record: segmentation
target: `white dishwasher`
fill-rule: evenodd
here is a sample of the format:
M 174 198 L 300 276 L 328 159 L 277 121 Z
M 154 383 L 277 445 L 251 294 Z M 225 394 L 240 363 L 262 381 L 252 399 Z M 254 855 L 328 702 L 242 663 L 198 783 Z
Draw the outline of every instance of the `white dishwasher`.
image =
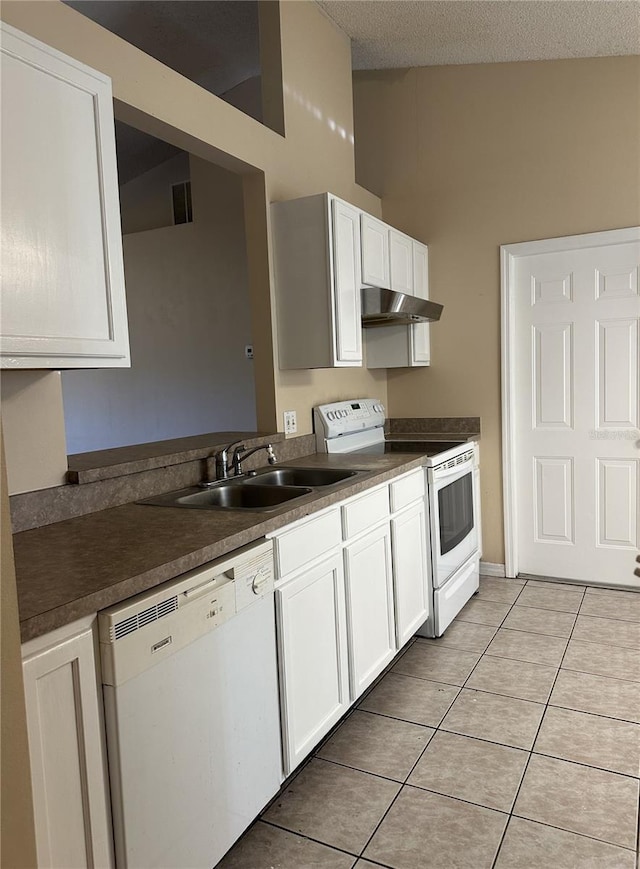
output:
M 121 869 L 211 869 L 273 796 L 283 782 L 277 677 L 272 544 L 265 541 L 245 548 L 98 614 L 117 865 Z

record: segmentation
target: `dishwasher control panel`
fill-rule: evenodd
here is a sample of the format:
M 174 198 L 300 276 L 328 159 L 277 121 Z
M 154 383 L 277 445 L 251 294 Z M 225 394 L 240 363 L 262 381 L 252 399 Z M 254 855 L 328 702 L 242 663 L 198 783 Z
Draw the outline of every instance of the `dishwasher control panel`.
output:
M 261 597 L 273 591 L 274 587 L 273 553 L 269 551 L 268 556 L 265 552 L 252 561 L 243 563 L 234 569 L 236 611 L 238 612 L 256 600 L 256 598 Z

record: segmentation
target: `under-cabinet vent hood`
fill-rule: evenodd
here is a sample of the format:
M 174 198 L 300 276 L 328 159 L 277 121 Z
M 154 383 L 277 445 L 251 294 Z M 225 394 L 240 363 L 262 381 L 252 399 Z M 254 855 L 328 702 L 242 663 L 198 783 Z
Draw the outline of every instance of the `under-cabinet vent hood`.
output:
M 410 325 L 423 322 L 433 322 L 439 320 L 444 306 L 437 303 L 417 297 L 387 289 L 374 287 L 362 288 L 362 325 L 366 328 L 400 325 Z

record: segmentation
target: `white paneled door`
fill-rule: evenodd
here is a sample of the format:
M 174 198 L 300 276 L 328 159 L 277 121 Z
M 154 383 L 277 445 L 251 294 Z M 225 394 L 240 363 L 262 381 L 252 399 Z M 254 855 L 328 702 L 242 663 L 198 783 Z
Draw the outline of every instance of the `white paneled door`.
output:
M 506 507 L 507 571 L 609 584 L 638 585 L 632 571 L 640 540 L 640 420 L 639 416 L 640 230 L 631 229 L 503 247 L 504 361 Z

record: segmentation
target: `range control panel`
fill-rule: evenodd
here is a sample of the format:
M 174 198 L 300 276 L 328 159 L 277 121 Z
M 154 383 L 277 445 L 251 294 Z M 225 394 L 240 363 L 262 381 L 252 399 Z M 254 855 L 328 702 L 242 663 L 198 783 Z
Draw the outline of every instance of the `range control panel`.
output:
M 363 399 L 335 402 L 314 408 L 314 427 L 316 434 L 316 439 L 323 438 L 329 439 L 364 430 L 382 427 L 385 421 L 385 409 L 381 401 L 367 398 Z

